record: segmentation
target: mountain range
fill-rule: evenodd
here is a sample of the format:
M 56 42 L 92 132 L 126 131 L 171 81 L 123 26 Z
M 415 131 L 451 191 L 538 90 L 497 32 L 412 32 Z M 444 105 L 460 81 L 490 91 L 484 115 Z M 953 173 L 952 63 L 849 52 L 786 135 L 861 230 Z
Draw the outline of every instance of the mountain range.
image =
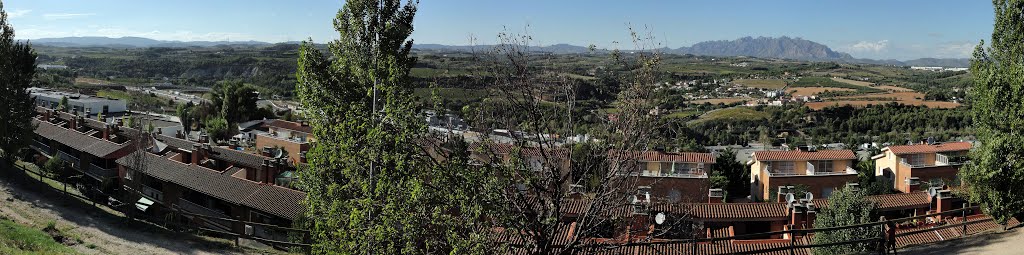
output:
M 673 54 L 687 54 L 707 56 L 742 56 L 764 58 L 835 62 L 911 66 L 969 67 L 969 59 L 933 58 L 925 58 L 901 61 L 897 60 L 882 60 L 855 58 L 849 54 L 835 51 L 825 45 L 800 38 L 783 37 L 745 37 L 734 40 L 721 40 L 700 42 L 688 47 L 658 49 L 663 52 Z M 207 47 L 223 45 L 238 46 L 270 46 L 274 43 L 254 41 L 168 41 L 137 37 L 110 38 L 106 37 L 66 37 L 62 38 L 45 38 L 32 40 L 32 44 L 62 47 L 121 47 L 125 48 L 144 47 Z M 530 46 L 529 51 L 559 54 L 608 53 L 607 49 L 598 49 L 591 51 L 588 47 L 565 44 L 556 44 L 547 46 Z M 495 45 L 462 46 L 433 44 L 415 44 L 414 49 L 429 51 L 481 51 L 489 49 Z M 295 44 L 298 42 L 285 42 L 285 44 Z

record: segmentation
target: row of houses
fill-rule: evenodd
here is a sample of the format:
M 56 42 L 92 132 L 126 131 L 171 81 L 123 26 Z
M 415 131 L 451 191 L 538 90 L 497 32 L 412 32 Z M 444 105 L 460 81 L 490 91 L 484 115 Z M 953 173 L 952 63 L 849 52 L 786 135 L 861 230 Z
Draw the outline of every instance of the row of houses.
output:
M 124 125 L 122 119 L 108 122 L 44 108 L 37 107 L 38 115 L 31 122 L 36 127 L 31 148 L 38 152 L 36 160 L 40 163 L 55 157 L 65 162 L 74 171 L 72 181 L 86 189 L 86 195 L 96 200 L 135 206 L 125 213 L 160 218 L 173 211 L 208 216 L 204 217 L 183 216 L 181 221 L 224 232 L 243 233 L 258 238 L 280 241 L 288 241 L 287 233 L 261 225 L 242 223 L 251 222 L 282 226 L 289 226 L 306 211 L 300 203 L 306 194 L 285 185 L 296 168 L 281 157 L 271 157 L 214 145 L 204 141 L 193 141 L 180 137 L 143 133 Z M 211 220 L 218 218 L 236 221 Z
M 209 218 L 184 216 L 181 220 L 218 230 L 246 234 L 263 239 L 288 241 L 287 233 L 259 225 L 247 225 L 241 221 L 288 226 L 301 217 L 304 209 L 300 203 L 306 193 L 288 187 L 296 166 L 305 163 L 304 152 L 314 140 L 308 126 L 301 123 L 267 120 L 251 126 L 250 133 L 261 147 L 287 148 L 276 152 L 253 153 L 211 144 L 203 138 L 193 141 L 181 135 L 141 134 L 119 120 L 105 121 L 39 107 L 32 122 L 36 127 L 31 147 L 39 152 L 38 163 L 54 157 L 64 161 L 81 176 L 77 181 L 87 188 L 89 196 L 102 200 L 114 199 L 134 206 L 132 213 L 159 217 L 171 211 L 181 211 Z M 616 219 L 607 232 L 593 236 L 578 236 L 576 217 L 589 206 L 586 198 L 565 199 L 560 230 L 568 241 L 585 239 L 596 242 L 632 242 L 638 240 L 668 240 L 692 238 L 695 232 L 707 237 L 722 238 L 813 226 L 814 212 L 828 206 L 831 193 L 839 188 L 856 186 L 859 172 L 853 168 L 857 158 L 851 150 L 818 150 L 800 149 L 788 151 L 754 151 L 749 162 L 752 199 L 759 202 L 725 203 L 722 190 L 712 188 L 708 176 L 715 171 L 716 159 L 712 153 L 643 151 L 611 151 L 608 156 L 629 160 L 638 194 L 627 206 L 611 208 L 603 215 Z M 962 207 L 966 202 L 949 192 L 972 144 L 964 142 L 888 146 L 872 158 L 877 166 L 873 175 L 900 193 L 868 197 L 878 204 L 877 213 L 892 218 L 943 212 Z M 526 148 L 522 152 L 526 166 L 540 170 L 555 162 L 554 168 L 569 169 L 565 149 L 555 149 L 548 152 Z M 803 237 L 772 235 L 744 240 L 735 240 L 724 243 L 690 245 L 725 245 L 733 251 L 808 241 Z M 655 215 L 688 219 L 698 230 L 674 235 L 655 235 L 662 226 Z M 995 228 L 991 218 L 973 211 L 968 218 L 938 217 L 929 223 L 976 221 L 975 229 Z M 902 245 L 939 240 L 967 233 L 923 232 L 899 240 Z M 496 145 L 491 149 L 507 158 L 515 150 L 512 145 Z M 911 231 L 928 226 L 915 224 L 899 231 Z M 662 246 L 630 248 L 659 250 Z

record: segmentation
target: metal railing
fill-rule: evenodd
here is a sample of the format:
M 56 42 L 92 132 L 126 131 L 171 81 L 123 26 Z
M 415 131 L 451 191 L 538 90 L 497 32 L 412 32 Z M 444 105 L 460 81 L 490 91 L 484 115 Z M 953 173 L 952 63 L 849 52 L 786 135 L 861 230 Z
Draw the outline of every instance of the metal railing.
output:
M 98 179 L 111 178 L 117 176 L 117 170 L 113 168 L 106 168 L 100 167 L 94 164 L 90 163 L 85 173 Z
M 73 168 L 81 170 L 80 161 L 78 157 L 73 156 L 67 152 L 61 151 L 58 150 L 58 157 L 71 165 Z
M 161 191 L 145 185 L 141 185 L 142 189 L 141 193 L 149 198 L 154 200 L 156 202 L 162 202 L 163 200 L 163 192 Z
M 936 165 L 961 165 L 966 163 L 970 160 L 965 156 L 949 156 L 944 154 L 938 153 L 936 153 Z

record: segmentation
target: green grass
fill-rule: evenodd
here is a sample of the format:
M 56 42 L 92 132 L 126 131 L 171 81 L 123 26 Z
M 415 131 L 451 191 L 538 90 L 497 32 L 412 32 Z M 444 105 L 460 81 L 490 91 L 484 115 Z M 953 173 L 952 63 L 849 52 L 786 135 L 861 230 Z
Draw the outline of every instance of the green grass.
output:
M 667 118 L 686 118 L 697 115 L 701 112 L 694 110 L 687 110 L 685 111 L 681 111 L 672 113 L 665 116 Z
M 770 115 L 768 113 L 757 111 L 748 107 L 739 106 L 711 111 L 690 122 L 690 124 L 698 124 L 704 122 L 720 120 L 740 120 L 738 121 L 767 119 Z
M 786 81 L 779 79 L 740 79 L 733 81 L 733 82 L 741 85 L 754 88 L 775 89 L 780 89 L 786 87 Z
M 22 254 L 75 254 L 73 250 L 56 242 L 47 234 L 43 231 L 20 225 L 6 219 L 0 219 L 0 254 L 9 254 L 13 255 Z
M 410 71 L 410 76 L 420 78 L 428 78 L 449 76 L 466 75 L 471 74 L 471 72 L 467 70 L 463 69 L 445 69 L 423 68 L 412 68 Z

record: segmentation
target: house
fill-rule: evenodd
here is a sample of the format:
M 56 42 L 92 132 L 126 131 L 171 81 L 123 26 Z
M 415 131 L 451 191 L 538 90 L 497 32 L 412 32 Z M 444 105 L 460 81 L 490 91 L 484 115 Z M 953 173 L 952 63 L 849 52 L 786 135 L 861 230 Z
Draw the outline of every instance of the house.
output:
M 635 164 L 636 169 L 625 170 L 638 177 L 635 183 L 641 187 L 648 187 L 652 196 L 658 199 L 665 199 L 669 202 L 675 203 L 682 202 L 706 202 L 709 198 L 715 198 L 720 203 L 722 198 L 721 193 L 709 194 L 710 186 L 708 176 L 716 159 L 712 153 L 681 152 L 640 151 L 628 151 L 624 152 L 609 152 L 609 159 L 614 161 Z
M 56 109 L 59 105 L 63 98 L 67 98 L 68 112 L 83 113 L 94 116 L 100 113 L 106 114 L 115 113 L 121 113 L 127 111 L 127 105 L 124 100 L 112 99 L 58 91 L 40 88 L 29 88 L 30 93 L 37 106 L 50 109 Z
M 746 163 L 750 166 L 751 176 L 751 194 L 755 200 L 775 200 L 782 201 L 782 197 L 777 194 L 785 193 L 792 188 L 806 187 L 808 192 L 812 193 L 814 197 L 828 198 L 835 189 L 857 181 L 857 171 L 852 169 L 853 161 L 857 157 L 851 150 L 825 150 L 799 149 L 788 151 L 756 151 L 752 153 L 751 160 Z
M 872 157 L 876 164 L 875 175 L 883 178 L 892 183 L 894 189 L 907 193 L 921 190 L 929 185 L 921 185 L 922 181 L 927 182 L 952 181 L 957 180 L 957 175 L 961 166 L 968 161 L 967 154 L 972 146 L 970 142 L 949 142 L 947 143 L 921 144 L 889 146 L 882 149 L 882 153 Z
M 275 157 L 279 155 L 272 155 L 280 153 L 282 157 L 287 157 L 289 162 L 293 165 L 302 163 L 306 163 L 305 154 L 312 146 L 315 139 L 312 134 L 312 127 L 303 121 L 295 122 L 277 119 L 273 119 L 264 121 L 254 129 L 249 132 L 254 139 L 256 148 L 263 149 L 264 156 Z
M 30 147 L 38 152 L 35 162 L 40 163 L 48 159 L 56 157 L 63 161 L 71 168 L 82 174 L 81 183 L 90 187 L 88 194 L 96 194 L 111 193 L 116 187 L 116 182 L 111 181 L 116 177 L 116 167 L 115 160 L 128 154 L 132 148 L 130 139 L 119 131 L 119 127 L 81 116 L 37 107 L 37 112 L 43 113 L 30 121 L 35 128 Z

